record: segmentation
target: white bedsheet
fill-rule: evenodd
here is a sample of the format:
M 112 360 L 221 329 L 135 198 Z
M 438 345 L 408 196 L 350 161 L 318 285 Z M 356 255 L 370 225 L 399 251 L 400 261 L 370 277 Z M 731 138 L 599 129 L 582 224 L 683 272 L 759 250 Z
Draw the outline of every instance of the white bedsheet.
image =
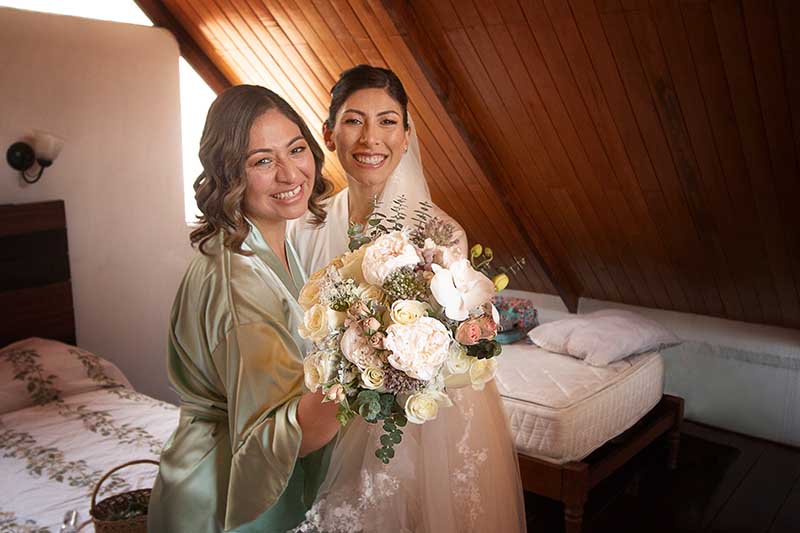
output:
M 151 398 L 124 387 L 115 387 L 65 397 L 61 400 L 0 415 L 0 531 L 58 532 L 65 512 L 78 509 L 80 523 L 88 519 L 91 493 L 100 477 L 113 467 L 134 459 L 158 459 L 161 447 L 177 425 L 178 409 L 174 406 Z M 150 465 L 137 465 L 119 471 L 105 482 L 98 499 L 129 490 L 151 487 L 158 467 Z M 89 524 L 82 532 L 94 530 Z

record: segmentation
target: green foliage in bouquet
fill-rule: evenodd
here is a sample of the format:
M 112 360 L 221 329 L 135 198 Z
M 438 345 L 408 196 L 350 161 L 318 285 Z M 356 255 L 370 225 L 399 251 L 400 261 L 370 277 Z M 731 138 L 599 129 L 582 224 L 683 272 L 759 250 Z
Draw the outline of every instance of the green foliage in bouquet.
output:
M 381 447 L 376 450 L 375 454 L 384 464 L 388 464 L 390 460 L 395 455 L 394 446 L 402 441 L 402 429 L 407 423 L 403 408 L 397 403 L 394 393 L 381 393 L 371 390 L 361 390 L 351 404 L 346 398 L 340 405 L 337 419 L 343 426 L 358 414 L 367 422 L 373 424 L 382 421 L 384 433 L 380 438 Z
M 502 353 L 502 346 L 497 341 L 484 339 L 473 345 L 467 346 L 466 347 L 468 355 L 481 359 L 486 359 L 498 356 Z
M 404 195 L 400 195 L 392 201 L 388 214 L 380 210 L 380 202 L 373 200 L 372 211 L 364 224 L 351 223 L 348 228 L 349 246 L 350 251 L 354 251 L 366 244 L 389 232 L 402 230 L 406 223 L 407 201 Z M 411 240 L 420 247 L 428 233 L 435 233 L 439 238 L 434 240 L 438 245 L 448 246 L 455 243 L 452 237 L 454 229 L 451 225 L 431 217 L 430 212 L 434 206 L 427 202 L 421 202 L 419 208 L 415 209 L 409 225 L 412 229 Z M 433 221 L 438 221 L 438 225 L 426 229 Z

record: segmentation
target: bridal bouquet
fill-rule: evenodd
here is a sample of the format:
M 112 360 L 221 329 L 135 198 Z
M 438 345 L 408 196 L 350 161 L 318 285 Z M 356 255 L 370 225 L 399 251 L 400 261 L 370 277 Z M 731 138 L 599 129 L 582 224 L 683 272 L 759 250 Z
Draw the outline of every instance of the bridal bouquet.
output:
M 401 441 L 405 422 L 420 424 L 436 418 L 440 406 L 452 405 L 447 393 L 449 388 L 469 386 L 479 390 L 494 377 L 501 346 L 495 340 L 499 318 L 491 302 L 496 285 L 462 256 L 453 239 L 453 227 L 437 218 L 430 218 L 413 229 L 396 224 L 389 228 L 374 222 L 371 236 L 355 240 L 354 250 L 334 259 L 329 265 L 312 276 L 300 292 L 299 301 L 306 313 L 299 334 L 313 342 L 313 348 L 304 361 L 305 383 L 310 391 L 322 390 L 325 400 L 339 403 L 338 419 L 343 426 L 356 415 L 371 423 L 383 422 L 383 430 L 376 456 L 386 464 L 394 455 L 393 446 Z

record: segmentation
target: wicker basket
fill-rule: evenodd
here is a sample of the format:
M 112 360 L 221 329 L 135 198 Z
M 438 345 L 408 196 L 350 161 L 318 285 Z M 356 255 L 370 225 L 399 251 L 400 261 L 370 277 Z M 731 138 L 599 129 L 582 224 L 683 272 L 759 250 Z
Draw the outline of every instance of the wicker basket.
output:
M 132 504 L 147 506 L 152 489 L 142 489 L 121 493 L 107 498 L 96 504 L 96 498 L 102 483 L 115 472 L 130 465 L 146 463 L 158 465 L 157 461 L 142 459 L 128 462 L 113 468 L 99 480 L 93 492 L 90 512 L 96 533 L 147 533 L 147 514 L 128 519 L 108 520 L 108 518 L 124 511 Z

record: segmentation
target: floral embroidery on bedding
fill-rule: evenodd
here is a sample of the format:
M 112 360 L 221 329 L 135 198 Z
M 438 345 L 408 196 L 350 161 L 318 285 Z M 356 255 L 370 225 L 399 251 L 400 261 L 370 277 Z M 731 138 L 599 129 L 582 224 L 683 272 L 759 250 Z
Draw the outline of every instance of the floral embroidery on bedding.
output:
M 0 531 L 10 533 L 50 533 L 49 529 L 45 527 L 40 527 L 34 520 L 26 519 L 24 523 L 20 523 L 19 519 L 14 512 L 2 511 L 0 509 Z
M 159 455 L 163 446 L 162 442 L 151 434 L 144 428 L 126 423 L 119 426 L 114 422 L 111 414 L 107 411 L 97 411 L 88 409 L 85 404 L 74 406 L 60 404 L 58 413 L 65 417 L 74 416 L 81 420 L 86 428 L 103 436 L 115 436 L 120 443 L 127 444 L 147 445 L 152 454 Z
M 26 469 L 32 477 L 45 475 L 52 480 L 67 484 L 73 487 L 85 487 L 91 490 L 104 473 L 100 470 L 91 470 L 85 460 L 69 461 L 65 459 L 64 452 L 54 447 L 41 446 L 30 433 L 15 430 L 7 426 L 0 419 L 0 450 L 3 450 L 3 458 L 25 459 L 27 463 Z M 103 485 L 100 492 L 104 494 L 110 492 L 131 489 L 130 485 L 120 476 L 113 474 Z
M 39 361 L 39 353 L 34 350 L 25 349 L 21 350 L 8 350 L 1 353 L 12 364 L 15 380 L 25 380 L 27 392 L 36 405 L 43 405 L 50 402 L 60 400 L 60 392 L 53 385 L 57 376 L 53 374 L 46 374 L 43 366 Z
M 109 377 L 102 366 L 101 360 L 99 356 L 78 348 L 69 348 L 68 352 L 76 356 L 83 365 L 86 371 L 86 375 L 91 379 L 105 388 L 109 389 L 124 386 L 122 384 Z
M 159 455 L 163 446 L 162 442 L 151 434 L 143 427 L 130 424 L 119 425 L 115 423 L 111 414 L 107 411 L 89 409 L 86 404 L 72 405 L 65 402 L 61 396 L 61 391 L 53 384 L 57 376 L 52 374 L 47 376 L 39 360 L 40 356 L 36 350 L 10 350 L 2 354 L 12 363 L 15 372 L 14 379 L 27 381 L 27 391 L 36 405 L 54 403 L 59 414 L 66 418 L 78 418 L 88 430 L 103 436 L 114 436 L 121 444 L 136 444 L 150 447 L 149 451 L 155 455 Z M 87 375 L 122 399 L 134 400 L 146 398 L 153 403 L 160 403 L 123 386 L 106 375 L 97 356 L 77 349 L 68 350 L 79 358 L 87 370 Z
M 113 394 L 122 399 L 146 403 L 153 407 L 158 407 L 170 411 L 177 409 L 172 405 L 155 399 L 127 387 L 108 376 L 101 363 L 102 359 L 98 356 L 90 352 L 76 348 L 67 349 L 71 354 L 75 355 L 85 368 L 87 377 L 99 384 Z

